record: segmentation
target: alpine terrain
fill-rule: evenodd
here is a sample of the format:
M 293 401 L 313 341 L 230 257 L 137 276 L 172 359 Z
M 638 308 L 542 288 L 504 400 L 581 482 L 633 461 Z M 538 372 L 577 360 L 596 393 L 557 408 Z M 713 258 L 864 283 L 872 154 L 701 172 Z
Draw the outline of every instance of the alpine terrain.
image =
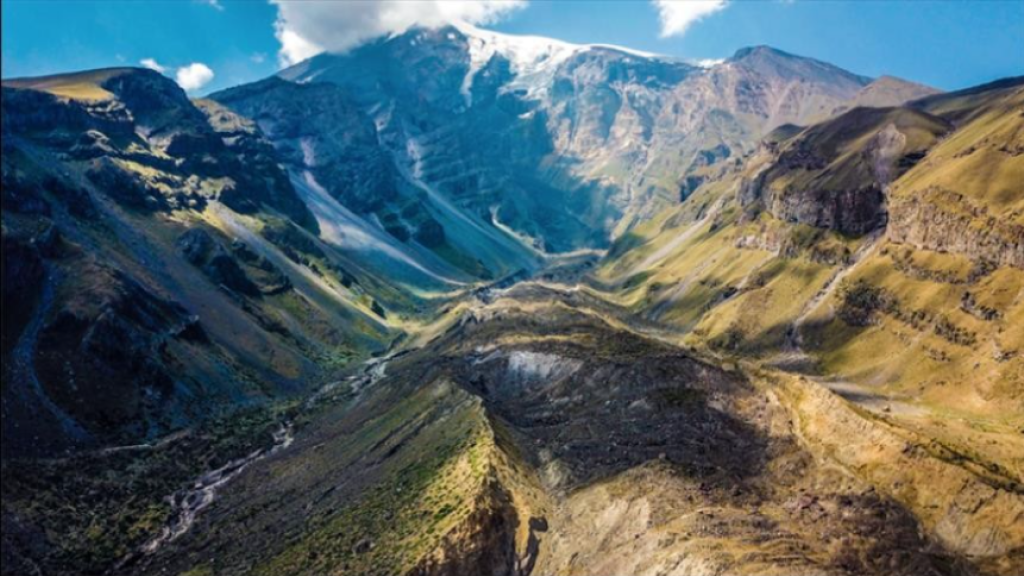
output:
M 339 53 L 322 53 L 265 79 L 194 98 L 157 70 L 124 67 L 2 81 L 2 571 L 3 575 L 552 575 L 1020 576 L 1024 567 L 1024 77 L 948 92 L 890 76 L 873 78 L 765 46 L 745 47 L 723 61 L 698 63 L 619 47 L 508 35 L 461 24 L 412 28 Z

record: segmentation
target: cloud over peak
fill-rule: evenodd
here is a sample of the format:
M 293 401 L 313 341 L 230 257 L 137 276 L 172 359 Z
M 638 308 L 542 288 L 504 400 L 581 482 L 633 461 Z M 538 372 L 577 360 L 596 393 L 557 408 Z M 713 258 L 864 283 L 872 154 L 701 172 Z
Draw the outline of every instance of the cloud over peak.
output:
M 661 27 L 661 37 L 666 37 L 685 34 L 691 25 L 713 14 L 722 10 L 728 6 L 728 0 L 651 0 L 658 11 Z
M 155 59 L 151 58 L 144 58 L 140 61 L 140 65 L 148 69 L 153 70 L 162 74 L 166 71 L 166 67 L 159 64 Z
M 486 24 L 493 23 L 527 5 L 527 0 L 352 0 L 342 2 L 314 2 L 302 3 L 271 0 L 278 8 L 278 16 L 275 24 L 276 36 L 281 44 L 279 59 L 283 66 L 294 64 L 324 51 L 341 52 L 352 48 L 370 39 L 384 35 L 401 33 L 413 26 L 436 26 L 459 21 L 474 24 Z
M 176 71 L 175 78 L 176 82 L 186 91 L 191 91 L 196 90 L 209 83 L 214 77 L 214 73 L 206 64 L 196 62 L 180 68 Z

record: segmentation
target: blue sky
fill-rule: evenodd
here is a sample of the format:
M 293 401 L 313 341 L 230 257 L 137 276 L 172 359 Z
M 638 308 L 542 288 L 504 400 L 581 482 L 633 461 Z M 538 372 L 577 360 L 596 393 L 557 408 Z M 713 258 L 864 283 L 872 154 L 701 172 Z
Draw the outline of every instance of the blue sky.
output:
M 952 90 L 1012 75 L 1024 75 L 1024 0 L 953 1 L 705 0 L 701 2 L 661 2 L 662 9 L 647 0 L 612 1 L 478 0 L 459 2 L 428 0 L 363 3 L 352 1 L 287 4 L 258 0 L 167 0 L 160 2 L 69 0 L 3 0 L 2 5 L 2 62 L 4 78 L 119 65 L 139 65 L 144 58 L 154 61 L 172 78 L 182 68 L 198 62 L 214 73 L 181 76 L 199 94 L 268 76 L 283 64 L 322 49 L 345 49 L 370 35 L 417 23 L 434 23 L 452 16 L 475 21 L 486 27 L 510 33 L 543 35 L 581 43 L 608 43 L 693 59 L 724 58 L 743 46 L 766 44 L 794 53 L 818 58 L 866 75 L 890 74 Z

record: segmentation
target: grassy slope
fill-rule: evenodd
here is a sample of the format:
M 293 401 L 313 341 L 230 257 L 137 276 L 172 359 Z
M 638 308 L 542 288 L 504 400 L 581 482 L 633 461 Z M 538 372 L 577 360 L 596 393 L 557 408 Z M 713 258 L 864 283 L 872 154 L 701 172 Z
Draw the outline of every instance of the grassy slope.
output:
M 1024 195 L 1021 185 L 1024 180 L 1024 157 L 1020 154 L 1024 145 L 1024 116 L 1019 112 L 1024 104 L 1024 89 L 1001 91 L 989 99 L 985 106 L 967 113 L 958 113 L 959 108 L 965 106 L 964 97 L 928 101 L 927 107 L 930 111 L 961 115 L 959 128 L 951 135 L 929 151 L 927 159 L 894 184 L 892 194 L 897 199 L 920 194 L 929 188 L 936 187 L 953 190 L 1003 220 L 1020 225 L 1024 224 Z
M 1020 479 L 1024 461 L 1016 452 L 1022 447 L 1014 434 L 1024 423 L 1019 417 L 1024 406 L 1024 334 L 1018 328 L 1024 316 L 1024 271 L 1007 266 L 994 269 L 965 255 L 934 252 L 882 240 L 847 271 L 851 258 L 867 241 L 782 223 L 764 214 L 752 222 L 738 218 L 731 196 L 743 174 L 734 173 L 697 191 L 692 200 L 665 213 L 622 240 L 595 275 L 603 287 L 614 289 L 611 297 L 680 328 L 690 344 L 786 365 L 794 354 L 793 341 L 785 332 L 799 319 L 803 351 L 810 355 L 800 365 L 828 380 L 851 382 L 869 396 L 877 394 L 882 400 L 875 408 L 902 403 L 914 408 L 895 409 L 902 425 L 951 443 L 985 461 L 998 462 Z M 951 187 L 1002 222 L 1019 223 L 1024 201 L 1020 101 L 1024 92 L 959 95 L 924 100 L 921 107 L 932 114 L 945 114 L 957 124 L 955 132 L 932 145 L 925 159 L 892 184 L 892 197 L 918 195 L 929 186 Z M 862 283 L 879 291 L 891 302 L 864 326 L 850 325 L 839 317 L 846 289 Z M 684 235 L 689 237 L 649 269 L 637 269 L 637 265 Z M 724 205 L 715 223 L 699 221 L 698 213 L 719 200 Z M 872 135 L 859 133 L 840 157 L 855 157 L 858 147 Z M 843 278 L 822 295 L 821 290 L 840 272 Z M 935 140 L 931 135 L 920 142 L 925 149 Z M 697 220 L 701 228 L 694 234 L 688 229 Z
M 3 85 L 18 88 L 39 90 L 63 97 L 75 100 L 96 101 L 103 101 L 113 99 L 114 95 L 101 87 L 104 82 L 122 73 L 129 72 L 131 68 L 108 68 L 76 73 L 40 77 L 8 79 L 3 81 Z

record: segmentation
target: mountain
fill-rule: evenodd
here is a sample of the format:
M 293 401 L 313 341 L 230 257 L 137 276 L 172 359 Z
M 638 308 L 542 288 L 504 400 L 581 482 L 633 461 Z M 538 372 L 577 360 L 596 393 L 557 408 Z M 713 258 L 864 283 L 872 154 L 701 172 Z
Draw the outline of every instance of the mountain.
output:
M 497 226 L 511 227 L 532 248 L 551 253 L 606 246 L 609 238 L 677 201 L 687 174 L 747 152 L 761 135 L 783 123 L 801 123 L 823 114 L 854 96 L 871 81 L 826 64 L 764 47 L 742 50 L 725 63 L 705 69 L 678 60 L 610 46 L 569 44 L 545 38 L 509 36 L 462 25 L 435 29 L 417 29 L 363 46 L 343 55 L 323 54 L 282 72 L 280 78 L 307 88 L 289 88 L 289 104 L 293 93 L 341 91 L 349 96 L 362 125 L 377 127 L 375 158 L 391 158 L 393 166 L 385 171 L 389 190 L 377 205 L 355 204 L 381 220 L 396 239 L 414 236 L 450 208 L 465 216 L 463 230 L 453 230 L 447 239 L 453 243 L 471 234 L 457 250 L 465 254 L 482 244 L 475 238 Z M 269 92 L 242 87 L 211 96 L 243 114 L 258 113 L 265 124 L 285 123 L 299 111 L 284 107 L 268 108 L 261 99 L 278 99 Z M 321 167 L 316 180 L 334 195 L 355 195 L 344 174 L 329 174 Z M 346 152 L 329 148 L 343 142 L 326 134 L 315 134 L 315 156 L 325 165 Z M 412 199 L 426 192 L 428 216 L 408 207 Z M 511 266 L 496 270 L 487 255 L 469 254 L 497 276 Z M 306 123 L 332 131 L 333 123 Z M 312 103 L 302 108 L 313 115 Z
M 772 157 L 770 165 L 744 186 L 741 201 L 750 212 L 765 208 L 777 219 L 854 235 L 861 235 L 886 225 L 887 197 L 885 188 L 924 157 L 928 149 L 953 129 L 950 122 L 923 112 L 899 108 L 862 108 L 858 107 L 836 118 L 811 126 L 789 139 L 774 143 L 769 153 Z
M 4 309 L 15 311 L 4 322 L 4 415 L 5 453 L 45 454 L 117 442 L 138 442 L 162 435 L 202 418 L 267 398 L 307 392 L 321 371 L 313 360 L 322 356 L 353 355 L 385 345 L 391 328 L 358 299 L 356 285 L 372 286 L 373 279 L 328 258 L 319 247 L 317 222 L 280 167 L 273 148 L 252 123 L 210 103 L 192 103 L 178 86 L 158 73 L 134 69 L 114 69 L 57 77 L 3 83 L 3 199 Z
M 901 105 L 905 103 L 941 93 L 942 92 L 931 87 L 890 76 L 881 76 L 865 86 L 852 98 L 836 109 L 832 111 L 832 116 L 855 107 L 885 107 Z
M 264 80 L 191 100 L 174 82 L 153 71 L 125 68 L 2 81 L 3 278 L 3 574 L 582 574 L 1015 575 L 1024 564 L 1021 323 L 1024 306 L 1023 79 L 1014 78 L 947 94 L 891 77 L 869 78 L 761 45 L 709 66 L 618 47 L 505 35 L 461 25 L 414 29 L 338 54 L 322 54 Z
M 718 174 L 716 180 L 705 183 L 689 201 L 620 241 L 597 276 L 622 291 L 621 298 L 641 313 L 684 330 L 687 341 L 812 375 L 827 386 L 877 407 L 877 402 L 905 402 L 920 414 L 946 410 L 1004 423 L 1022 409 L 1020 339 L 1012 326 L 1021 313 L 1022 228 L 1021 223 L 1021 108 L 1024 85 L 1019 77 L 959 92 L 931 96 L 891 108 L 856 108 L 808 128 L 783 128 L 768 136 L 744 167 Z M 978 448 L 987 457 L 1019 470 L 1020 460 Z M 944 438 L 957 437 L 926 425 L 925 429 Z

